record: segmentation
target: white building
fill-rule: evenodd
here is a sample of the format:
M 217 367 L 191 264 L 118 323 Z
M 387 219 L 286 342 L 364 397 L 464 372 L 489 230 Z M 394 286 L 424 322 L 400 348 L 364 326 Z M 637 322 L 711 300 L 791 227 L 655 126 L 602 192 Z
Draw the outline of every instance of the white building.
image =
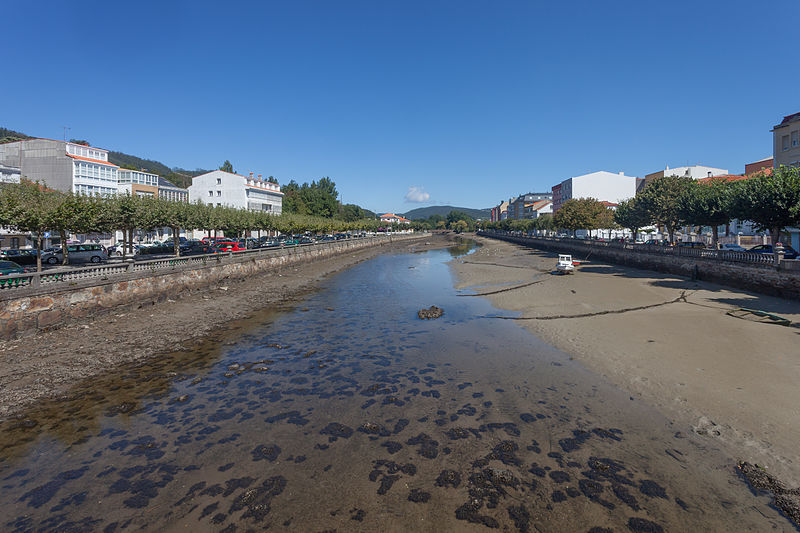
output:
M 158 196 L 158 175 L 141 171 L 122 169 L 118 169 L 118 192 L 121 194 L 126 194 L 152 198 Z
M 168 201 L 179 202 L 188 202 L 189 194 L 188 189 L 178 187 L 168 180 L 159 176 L 158 179 L 158 197 Z
M 599 171 L 588 174 L 569 178 L 554 187 L 552 210 L 557 211 L 568 199 L 589 198 L 594 198 L 598 200 L 617 204 L 623 200 L 631 198 L 635 196 L 640 178 L 624 175 L 623 171 L 617 174 L 604 171 Z
M 258 178 L 254 178 L 251 173 L 249 177 L 216 170 L 194 177 L 191 185 L 188 189 L 190 202 L 199 201 L 210 205 L 231 207 L 256 211 L 262 211 L 277 215 L 282 213 L 282 194 L 279 185 L 268 182 Z
M 38 181 L 52 189 L 79 194 L 105 196 L 115 194 L 118 188 L 118 167 L 108 162 L 108 151 L 86 145 L 46 139 L 29 139 L 0 145 L 0 164 L 20 168 L 21 176 L 34 181 Z

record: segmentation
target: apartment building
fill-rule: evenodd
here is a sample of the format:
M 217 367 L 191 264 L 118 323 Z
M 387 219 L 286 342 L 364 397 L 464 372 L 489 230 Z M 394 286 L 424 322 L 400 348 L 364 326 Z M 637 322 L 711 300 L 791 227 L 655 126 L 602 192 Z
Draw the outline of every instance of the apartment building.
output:
M 118 169 L 118 193 L 122 194 L 126 193 L 135 196 L 154 198 L 159 196 L 158 182 L 159 176 L 155 174 L 134 170 Z
M 499 205 L 492 208 L 490 218 L 492 222 L 496 222 L 504 220 L 508 217 L 508 208 L 511 202 L 507 201 L 502 201 Z
M 638 184 L 642 181 L 640 177 L 626 176 L 623 172 L 615 173 L 599 171 L 583 175 L 569 178 L 554 186 L 552 196 L 553 200 L 552 211 L 557 211 L 568 199 L 587 198 L 594 198 L 600 201 L 617 204 L 621 201 L 635 196 Z
M 37 138 L 13 142 L 0 145 L 0 164 L 19 168 L 22 177 L 42 183 L 52 189 L 79 194 L 105 196 L 115 194 L 118 189 L 118 167 L 108 161 L 108 151 L 98 148 L 76 143 Z
M 256 211 L 262 211 L 277 215 L 281 214 L 283 194 L 280 190 L 279 185 L 265 181 L 259 177 L 253 177 L 252 172 L 248 177 L 219 170 L 210 172 L 194 177 L 192 184 L 188 189 L 189 202 L 199 201 L 210 205 L 231 207 Z
M 771 130 L 773 134 L 773 160 L 774 168 L 778 168 L 782 165 L 789 166 L 800 166 L 800 112 L 798 112 L 784 117 L 781 123 L 777 125 Z
M 165 178 L 158 176 L 158 197 L 169 201 L 180 202 L 189 202 L 189 193 L 188 189 L 180 188 Z
M 530 206 L 537 202 L 546 201 L 552 201 L 553 196 L 552 192 L 533 192 L 520 195 L 518 197 L 509 200 L 509 204 L 507 210 L 507 218 L 518 220 L 526 218 L 535 218 L 539 213 L 533 214 L 535 211 L 528 211 L 528 216 L 526 216 L 525 206 Z

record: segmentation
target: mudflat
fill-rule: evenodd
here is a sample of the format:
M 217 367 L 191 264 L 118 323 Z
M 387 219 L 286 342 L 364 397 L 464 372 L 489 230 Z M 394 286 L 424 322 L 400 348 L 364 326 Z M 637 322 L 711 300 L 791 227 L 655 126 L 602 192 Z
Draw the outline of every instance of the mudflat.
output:
M 451 265 L 465 297 L 483 296 L 503 312 L 486 320 L 513 320 L 553 346 L 569 354 L 585 366 L 630 393 L 632 401 L 642 401 L 652 405 L 681 427 L 711 441 L 733 459 L 758 464 L 793 487 L 800 483 L 800 365 L 800 302 L 757 294 L 664 274 L 591 261 L 581 263 L 574 275 L 554 275 L 557 255 L 500 241 L 476 237 L 483 247 L 472 255 L 455 260 Z M 766 311 L 789 319 L 794 326 L 787 327 L 733 317 L 726 312 L 744 307 Z
M 392 253 L 439 248 L 452 245 L 453 236 L 440 234 L 382 244 L 299 265 L 291 265 L 250 278 L 232 280 L 194 292 L 182 294 L 175 300 L 117 309 L 81 323 L 11 341 L 0 341 L 0 421 L 43 398 L 52 398 L 67 394 L 73 385 L 89 377 L 112 371 L 121 364 L 147 360 L 156 354 L 177 351 L 216 331 L 235 329 L 243 325 L 236 322 L 293 305 L 300 301 L 326 277 L 382 253 Z

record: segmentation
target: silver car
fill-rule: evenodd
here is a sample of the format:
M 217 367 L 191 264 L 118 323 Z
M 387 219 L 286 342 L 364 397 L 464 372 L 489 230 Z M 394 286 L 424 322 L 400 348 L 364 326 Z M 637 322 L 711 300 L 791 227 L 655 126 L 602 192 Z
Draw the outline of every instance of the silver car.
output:
M 75 262 L 84 262 L 99 263 L 108 259 L 108 254 L 104 247 L 99 244 L 81 244 L 77 245 L 68 245 L 68 252 L 70 263 Z M 63 259 L 63 251 L 60 249 L 50 253 L 43 254 L 42 261 L 48 264 L 53 265 L 61 263 Z

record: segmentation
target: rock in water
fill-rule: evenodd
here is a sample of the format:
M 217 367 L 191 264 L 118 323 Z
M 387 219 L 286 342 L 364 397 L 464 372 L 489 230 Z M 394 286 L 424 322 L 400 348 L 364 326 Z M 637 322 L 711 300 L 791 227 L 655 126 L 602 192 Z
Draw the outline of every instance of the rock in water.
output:
M 421 319 L 435 319 L 441 317 L 443 314 L 443 309 L 440 308 L 434 305 L 427 309 L 422 309 L 418 311 L 418 317 Z

